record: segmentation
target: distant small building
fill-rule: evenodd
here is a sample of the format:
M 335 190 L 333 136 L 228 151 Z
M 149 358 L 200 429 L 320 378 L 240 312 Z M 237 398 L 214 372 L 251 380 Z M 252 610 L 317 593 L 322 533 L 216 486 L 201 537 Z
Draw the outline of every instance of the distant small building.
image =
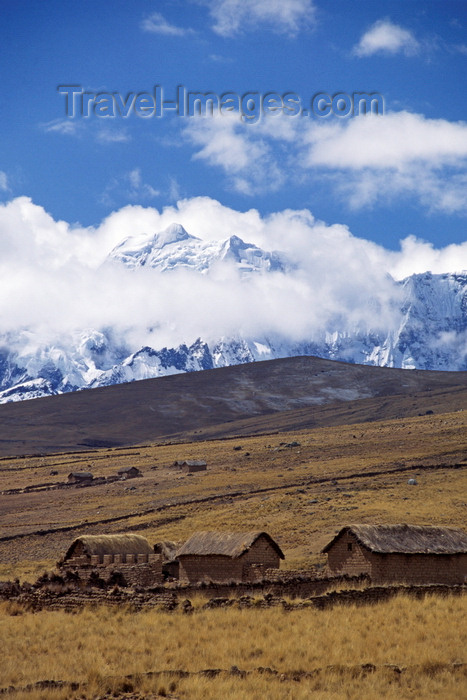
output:
M 91 472 L 71 472 L 68 476 L 68 484 L 79 484 L 88 483 L 93 480 L 93 476 Z
M 195 533 L 176 553 L 176 557 L 179 562 L 179 577 L 181 581 L 193 583 L 204 581 L 222 582 L 237 581 L 248 581 L 258 577 L 265 573 L 267 569 L 278 569 L 280 565 L 280 560 L 284 559 L 284 555 L 278 544 L 264 531 L 237 533 L 205 532 Z
M 445 527 L 419 526 L 404 524 L 394 525 L 350 525 L 345 527 L 321 550 L 328 555 L 327 570 L 330 575 L 349 575 L 368 574 L 373 583 L 405 582 L 415 584 L 437 583 L 452 584 L 463 584 L 467 578 L 467 533 L 461 530 Z
M 202 460 L 184 460 L 182 461 L 178 461 L 174 462 L 174 466 L 179 466 L 184 473 L 193 473 L 207 470 L 207 465 L 206 461 Z
M 132 478 L 141 477 L 143 473 L 136 467 L 133 466 L 129 467 L 125 467 L 118 470 L 118 476 L 122 479 L 128 479 Z

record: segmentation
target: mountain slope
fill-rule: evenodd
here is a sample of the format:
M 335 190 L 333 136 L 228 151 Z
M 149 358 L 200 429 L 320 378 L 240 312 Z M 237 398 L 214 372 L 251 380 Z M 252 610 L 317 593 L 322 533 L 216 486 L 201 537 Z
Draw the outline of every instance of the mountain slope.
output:
M 467 373 L 424 372 L 355 365 L 309 357 L 298 357 L 189 373 L 71 393 L 30 401 L 0 405 L 0 455 L 73 450 L 101 446 L 123 446 L 175 436 L 180 438 L 189 431 L 191 439 L 290 429 L 294 427 L 311 427 L 415 415 L 429 411 L 448 411 L 465 407 L 467 397 Z

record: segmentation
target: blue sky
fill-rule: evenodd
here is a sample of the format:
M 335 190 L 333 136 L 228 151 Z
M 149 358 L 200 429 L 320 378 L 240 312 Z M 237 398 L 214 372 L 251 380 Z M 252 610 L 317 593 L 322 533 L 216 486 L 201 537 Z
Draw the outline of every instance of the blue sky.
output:
M 25 195 L 57 220 L 84 227 L 97 226 L 113 212 L 131 204 L 161 209 L 195 197 L 207 197 L 241 213 L 253 208 L 266 217 L 273 211 L 309 209 L 318 220 L 347 225 L 353 235 L 397 251 L 400 240 L 414 235 L 440 248 L 465 241 L 467 204 L 467 70 L 467 5 L 466 1 L 280 0 L 78 0 L 2 0 L 2 23 L 0 123 L 0 196 L 3 203 Z M 168 114 L 162 118 L 114 117 L 66 118 L 64 97 L 56 87 L 73 84 L 93 93 L 151 92 L 160 84 L 170 100 L 179 84 L 191 91 L 278 93 L 296 92 L 305 104 L 316 93 L 378 92 L 385 97 L 385 115 L 377 117 L 303 117 L 280 114 L 264 116 L 254 125 L 235 117 L 184 117 Z

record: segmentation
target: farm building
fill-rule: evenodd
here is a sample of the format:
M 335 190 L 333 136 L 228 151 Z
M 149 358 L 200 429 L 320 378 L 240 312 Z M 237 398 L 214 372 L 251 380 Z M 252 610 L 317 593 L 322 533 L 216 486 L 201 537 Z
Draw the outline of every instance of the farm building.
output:
M 155 554 L 147 539 L 139 535 L 131 534 L 119 534 L 115 535 L 86 535 L 76 538 L 67 551 L 60 567 L 65 568 L 94 568 L 103 571 L 110 569 L 121 571 L 128 582 L 143 585 L 150 585 L 161 581 L 162 572 L 161 557 Z
M 213 581 L 218 582 L 241 581 L 249 581 L 263 576 L 267 569 L 277 569 L 280 565 L 280 560 L 285 558 L 279 546 L 267 533 L 258 531 L 239 533 L 202 532 L 195 533 L 177 552 L 176 556 L 179 562 L 179 577 L 181 581 L 188 582 Z
M 345 527 L 321 550 L 328 555 L 327 571 L 332 575 L 357 575 L 363 573 L 368 574 L 373 583 L 405 582 L 415 584 L 433 583 L 460 584 L 467 579 L 467 532 L 446 527 L 420 526 L 401 524 L 394 525 L 350 525 Z
M 88 483 L 93 480 L 93 476 L 91 472 L 71 472 L 68 476 L 68 484 L 79 484 Z
M 182 461 L 175 461 L 174 466 L 180 467 L 183 472 L 188 473 L 193 473 L 201 471 L 207 471 L 207 465 L 206 461 L 202 460 L 184 460 Z
M 144 563 L 155 559 L 154 552 L 146 538 L 133 534 L 119 534 L 117 535 L 87 535 L 79 537 L 71 544 L 64 558 L 65 563 L 78 566 L 102 564 L 108 565 L 116 563 Z
M 124 467 L 118 470 L 118 476 L 122 479 L 128 479 L 132 478 L 141 477 L 143 473 L 136 467 L 133 466 L 129 467 Z

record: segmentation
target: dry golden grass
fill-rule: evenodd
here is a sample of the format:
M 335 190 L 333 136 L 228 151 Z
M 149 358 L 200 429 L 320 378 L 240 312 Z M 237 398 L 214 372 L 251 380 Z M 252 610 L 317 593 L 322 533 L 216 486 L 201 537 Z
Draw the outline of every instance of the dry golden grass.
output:
M 388 602 L 366 607 L 339 607 L 324 611 L 305 609 L 286 613 L 281 608 L 240 610 L 236 609 L 199 610 L 189 617 L 179 612 L 169 614 L 154 610 L 136 613 L 120 609 L 99 608 L 74 614 L 59 612 L 26 613 L 17 605 L 3 604 L 0 609 L 0 630 L 2 641 L 2 663 L 0 667 L 0 689 L 11 685 L 19 687 L 42 680 L 61 680 L 86 684 L 86 698 L 122 687 L 122 676 L 131 674 L 134 687 L 148 692 L 168 688 L 171 681 L 169 675 L 145 679 L 144 674 L 153 671 L 181 670 L 195 673 L 205 669 L 230 670 L 233 665 L 252 673 L 259 667 L 269 667 L 278 671 L 279 677 L 255 673 L 245 678 L 232 677 L 173 679 L 177 689 L 175 697 L 195 699 L 200 698 L 306 698 L 312 690 L 324 698 L 396 698 L 424 698 L 460 699 L 467 688 L 465 671 L 450 669 L 449 664 L 467 663 L 467 599 L 463 597 L 431 597 L 418 601 L 401 596 Z M 280 680 L 280 674 L 324 669 L 314 677 L 296 681 Z M 374 664 L 378 670 L 365 678 L 355 667 L 363 664 Z M 384 667 L 385 663 L 409 668 L 400 675 Z

